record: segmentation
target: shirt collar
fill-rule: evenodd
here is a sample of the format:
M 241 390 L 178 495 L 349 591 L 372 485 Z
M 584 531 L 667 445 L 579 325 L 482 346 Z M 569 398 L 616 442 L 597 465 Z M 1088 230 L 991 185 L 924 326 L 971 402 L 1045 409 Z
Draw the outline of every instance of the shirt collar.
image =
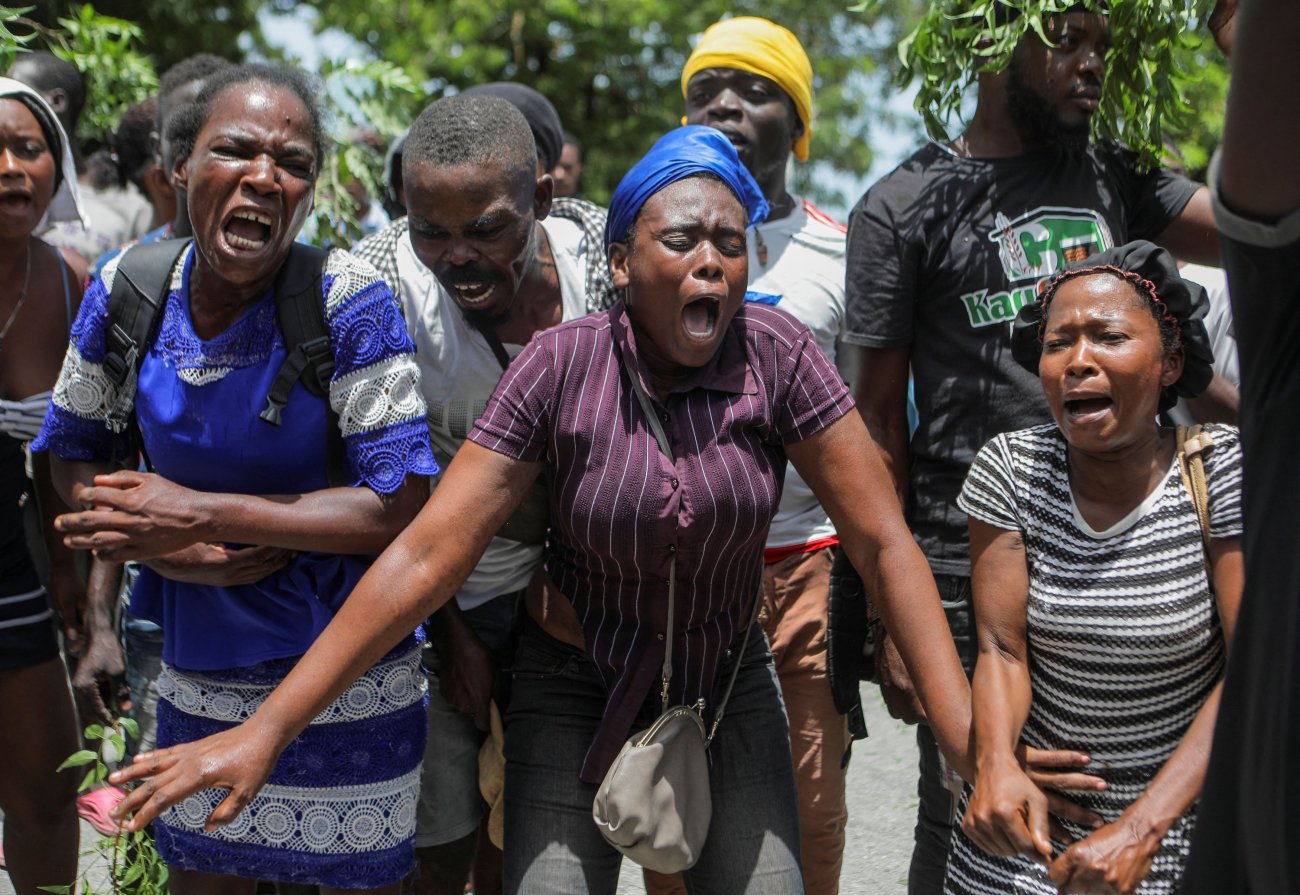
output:
M 670 390 L 670 394 L 680 394 L 699 388 L 733 394 L 753 395 L 759 392 L 758 384 L 747 358 L 744 343 L 744 322 L 745 306 L 741 306 L 729 325 L 718 350 L 705 366 L 697 368 Z M 648 394 L 655 394 L 636 348 L 636 339 L 624 301 L 620 300 L 609 310 L 614 340 L 621 352 L 627 352 L 641 377 Z

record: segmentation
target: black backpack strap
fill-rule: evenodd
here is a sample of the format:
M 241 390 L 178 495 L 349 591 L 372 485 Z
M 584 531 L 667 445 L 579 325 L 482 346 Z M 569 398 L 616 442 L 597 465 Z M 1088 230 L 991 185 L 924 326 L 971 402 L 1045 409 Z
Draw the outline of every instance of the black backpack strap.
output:
M 328 479 L 331 486 L 345 486 L 351 482 L 338 417 L 329 401 L 329 389 L 335 366 L 334 355 L 325 314 L 322 282 L 327 250 L 295 243 L 278 275 L 274 286 L 277 316 L 287 353 L 267 395 L 267 405 L 260 415 L 261 419 L 273 425 L 280 425 L 282 414 L 295 384 L 299 382 L 312 394 L 324 399 L 326 408 L 326 450 Z
M 133 417 L 134 401 L 134 381 L 144 354 L 152 343 L 170 285 L 172 269 L 190 242 L 186 239 L 174 239 L 129 247 L 119 260 L 108 300 L 105 355 L 102 368 L 118 394 L 105 419 L 108 428 L 115 433 L 125 432 Z

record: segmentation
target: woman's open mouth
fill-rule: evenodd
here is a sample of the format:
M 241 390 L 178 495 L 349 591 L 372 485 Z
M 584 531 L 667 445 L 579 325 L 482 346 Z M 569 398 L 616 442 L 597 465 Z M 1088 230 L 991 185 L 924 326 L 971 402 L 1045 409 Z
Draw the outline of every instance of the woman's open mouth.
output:
M 683 325 L 688 335 L 695 338 L 704 339 L 712 337 L 716 329 L 720 313 L 720 299 L 711 296 L 694 300 L 686 305 L 683 309 L 682 314 Z
M 1067 400 L 1063 403 L 1066 415 L 1070 422 L 1077 423 L 1088 422 L 1098 418 L 1107 412 L 1113 405 L 1113 400 L 1104 396 L 1099 396 L 1082 399 Z
M 33 201 L 32 197 L 28 194 L 20 192 L 11 192 L 0 195 L 0 207 L 6 212 L 13 214 L 21 214 L 26 212 L 31 208 Z
M 223 228 L 224 236 L 231 247 L 244 250 L 257 250 L 263 248 L 270 239 L 272 221 L 270 217 L 257 211 L 236 211 Z

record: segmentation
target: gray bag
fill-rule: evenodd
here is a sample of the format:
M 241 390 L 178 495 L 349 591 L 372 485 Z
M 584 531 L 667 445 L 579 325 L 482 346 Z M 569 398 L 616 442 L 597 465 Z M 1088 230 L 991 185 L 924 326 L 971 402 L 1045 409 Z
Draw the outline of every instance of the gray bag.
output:
M 757 615 L 759 600 L 756 594 L 728 685 L 707 733 L 702 717 L 705 705 L 702 699 L 693 706 L 668 707 L 669 682 L 671 678 L 676 579 L 674 558 L 670 561 L 666 644 L 661 683 L 661 715 L 647 729 L 632 736 L 619 753 L 601 783 L 593 804 L 593 819 L 604 837 L 613 847 L 643 867 L 662 873 L 675 873 L 695 866 L 707 838 L 712 812 L 707 751 L 722 717 L 741 665 L 750 630 Z M 670 444 L 636 372 L 623 356 L 624 364 L 644 413 L 664 455 L 673 460 Z

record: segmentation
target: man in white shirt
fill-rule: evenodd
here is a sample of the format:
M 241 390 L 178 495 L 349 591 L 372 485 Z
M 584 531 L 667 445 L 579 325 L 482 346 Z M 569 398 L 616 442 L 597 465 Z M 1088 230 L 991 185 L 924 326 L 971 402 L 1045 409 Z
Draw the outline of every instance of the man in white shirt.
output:
M 568 218 L 551 217 L 553 180 L 538 165 L 537 147 L 528 121 L 517 107 L 499 97 L 480 94 L 446 98 L 429 106 L 412 126 L 403 148 L 403 183 L 408 215 L 358 245 L 357 255 L 375 260 L 402 301 L 407 327 L 414 341 L 435 451 L 442 469 L 450 463 L 510 362 L 535 333 L 609 303 L 610 294 L 597 283 L 589 283 L 588 252 L 603 252 L 595 207 Z M 413 890 L 423 893 L 463 893 L 482 814 L 478 783 L 478 755 L 484 736 L 499 652 L 509 639 L 520 598 L 539 564 L 547 515 L 543 493 L 533 493 L 496 537 L 453 602 L 431 618 L 429 731 L 416 840 L 419 869 Z

